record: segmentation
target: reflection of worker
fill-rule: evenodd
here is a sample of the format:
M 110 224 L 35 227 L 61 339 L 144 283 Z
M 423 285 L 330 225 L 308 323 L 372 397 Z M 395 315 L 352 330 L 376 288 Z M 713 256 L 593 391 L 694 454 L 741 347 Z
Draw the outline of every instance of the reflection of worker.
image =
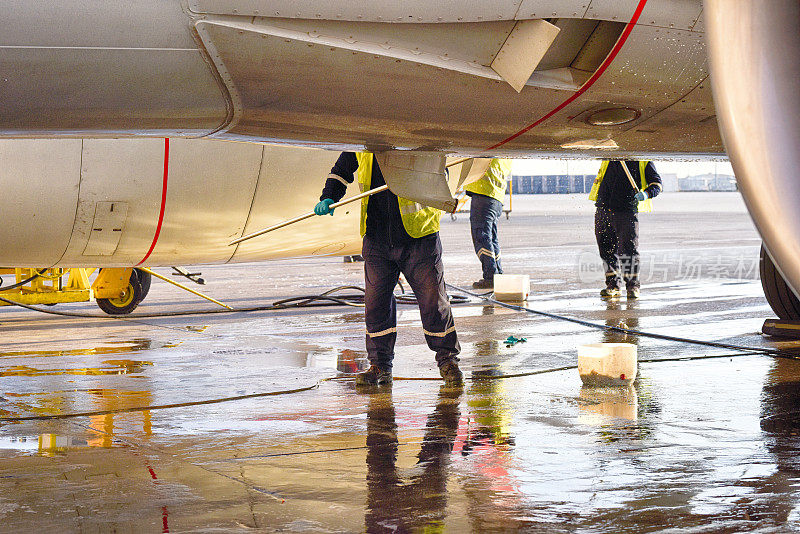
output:
M 472 416 L 473 425 L 469 426 L 462 450 L 462 455 L 466 456 L 475 450 L 484 447 L 496 447 L 507 450 L 515 446 L 515 440 L 510 431 L 511 416 L 509 408 L 504 391 L 504 380 L 492 378 L 493 374 L 485 371 L 481 374 L 474 375 L 469 392 L 468 403 Z
M 396 304 L 394 292 L 400 273 L 404 274 L 418 301 L 426 341 L 430 349 L 435 351 L 440 373 L 446 383 L 459 384 L 463 381 L 457 362 L 460 349 L 449 302 L 444 285 L 441 242 L 438 234 L 440 211 L 397 196 L 387 190 L 362 199 L 360 229 L 363 238 L 362 253 L 365 263 L 365 298 L 366 346 L 371 367 L 355 378 L 358 385 L 377 385 L 390 383 L 396 333 Z M 357 173 L 359 188 L 364 191 L 382 186 L 385 182 L 379 166 L 371 153 L 343 152 L 332 169 L 321 195 L 321 200 L 314 209 L 317 216 L 333 212 L 329 206 L 344 196 L 348 184 L 353 182 L 353 175 Z
M 498 220 L 502 214 L 503 200 L 507 185 L 507 177 L 511 171 L 511 160 L 494 158 L 483 176 L 478 180 L 465 187 L 466 194 L 471 196 L 470 218 L 471 232 L 475 251 L 482 265 L 483 276 L 481 280 L 472 284 L 475 289 L 493 289 L 494 274 L 503 274 L 500 261 L 500 250 L 498 236 Z
M 549 530 L 543 525 L 535 525 L 529 522 L 530 513 L 525 513 L 525 505 L 519 482 L 514 475 L 515 467 L 514 453 L 515 439 L 511 432 L 512 418 L 511 406 L 504 388 L 508 381 L 500 379 L 484 378 L 499 374 L 499 369 L 486 369 L 481 379 L 474 373 L 467 395 L 469 410 L 466 433 L 458 433 L 464 438 L 460 452 L 466 464 L 462 477 L 462 484 L 466 498 L 467 515 L 473 532 L 487 532 L 497 530 L 497 518 L 502 518 L 503 531 L 543 532 Z M 458 440 L 454 449 L 458 452 Z
M 444 530 L 444 521 L 447 509 L 447 493 L 448 470 L 460 418 L 459 403 L 462 389 L 443 386 L 440 390 L 437 404 L 433 412 L 428 416 L 413 475 L 405 482 L 397 471 L 398 449 L 397 425 L 391 395 L 370 394 L 367 416 L 366 458 L 367 470 L 367 508 L 365 514 L 365 531 L 369 533 L 378 532 L 440 532 Z
M 603 161 L 590 193 L 589 199 L 594 201 L 597 208 L 595 218 L 595 233 L 600 255 L 604 263 L 606 287 L 601 292 L 602 298 L 614 298 L 619 297 L 620 272 L 624 280 L 628 299 L 639 298 L 638 211 L 650 212 L 652 208 L 651 200 L 661 192 L 661 179 L 650 161 L 624 161 Z
M 602 343 L 629 343 L 639 345 L 639 336 L 635 334 L 630 334 L 624 331 L 614 330 L 617 328 L 627 330 L 636 330 L 639 326 L 639 317 L 637 311 L 638 305 L 638 301 L 634 300 L 627 301 L 623 309 L 621 303 L 617 300 L 612 299 L 606 302 L 608 312 L 605 323 L 610 328 L 602 331 Z

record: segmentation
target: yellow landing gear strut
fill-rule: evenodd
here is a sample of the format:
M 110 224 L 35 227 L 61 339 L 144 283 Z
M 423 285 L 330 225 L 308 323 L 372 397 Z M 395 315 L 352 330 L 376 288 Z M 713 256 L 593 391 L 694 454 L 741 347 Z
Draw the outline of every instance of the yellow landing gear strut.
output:
M 151 282 L 150 274 L 140 269 L 124 268 L 102 268 L 91 287 L 98 306 L 105 312 L 111 315 L 123 315 L 131 313 L 145 297 L 149 291 Z
M 123 315 L 131 313 L 148 294 L 154 276 L 182 289 L 212 302 L 229 310 L 234 309 L 210 297 L 169 279 L 146 268 L 65 268 L 36 269 L 28 268 L 0 268 L 0 275 L 14 274 L 17 281 L 13 284 L 5 283 L 0 286 L 0 296 L 11 301 L 29 305 L 50 305 L 69 302 L 86 302 L 94 298 L 101 309 L 111 315 Z M 94 282 L 90 282 L 89 276 L 98 271 Z M 0 306 L 9 304 L 0 301 Z
M 0 286 L 0 296 L 16 302 L 32 305 L 51 305 L 70 302 L 88 302 L 94 297 L 99 307 L 108 314 L 123 315 L 132 312 L 149 292 L 151 279 L 150 274 L 139 269 L 125 268 L 101 268 L 92 284 L 88 278 L 98 269 L 82 268 L 58 268 L 42 269 L 20 268 L 0 268 L 0 275 L 14 274 L 17 281 L 13 284 L 6 283 L 7 289 Z M 0 305 L 7 305 L 1 301 Z

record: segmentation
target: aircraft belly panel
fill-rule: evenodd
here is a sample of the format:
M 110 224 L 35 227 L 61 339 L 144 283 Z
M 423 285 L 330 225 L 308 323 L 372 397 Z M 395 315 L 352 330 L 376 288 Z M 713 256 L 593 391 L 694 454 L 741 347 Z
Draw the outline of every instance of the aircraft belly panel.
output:
M 665 109 L 657 112 L 613 137 L 622 146 L 648 146 L 653 147 L 669 145 L 677 145 L 685 147 L 692 147 L 696 155 L 708 154 L 724 158 L 724 148 L 720 136 L 713 104 L 711 99 L 710 80 L 705 80 L 693 91 Z M 679 150 L 674 153 L 686 152 Z
M 234 82 L 242 107 L 237 123 L 224 135 L 260 137 L 269 131 L 269 137 L 300 142 L 335 138 L 341 143 L 357 146 L 382 146 L 472 153 L 489 147 L 545 115 L 571 95 L 572 91 L 526 86 L 519 95 L 504 82 L 374 54 L 311 43 L 208 24 L 206 31 Z M 594 126 L 576 118 L 601 104 L 633 106 L 644 120 L 661 112 L 691 92 L 706 75 L 700 37 L 692 32 L 643 27 L 633 32 L 631 50 L 627 46 L 598 83 L 577 100 L 539 126 L 503 147 L 507 151 L 546 151 L 585 139 L 601 139 L 630 128 L 607 128 Z M 619 147 L 628 151 L 677 153 L 688 151 L 684 139 L 671 139 L 666 131 L 651 143 Z M 721 153 L 721 143 L 712 132 L 712 142 L 692 149 Z M 647 52 L 649 41 L 657 42 L 664 55 Z M 672 52 L 678 57 L 675 67 L 663 64 Z M 693 123 L 709 117 L 705 110 L 693 118 Z M 629 136 L 630 141 L 647 140 L 653 136 Z
M 116 251 L 127 219 L 127 202 L 98 201 L 95 206 L 95 214 L 91 226 L 91 232 L 86 247 L 83 252 L 83 256 L 110 256 Z
M 659 1 L 650 1 L 645 5 L 638 24 L 688 30 L 693 30 L 702 10 L 702 4 L 700 0 L 663 0 Z M 619 14 L 626 13 L 628 18 L 635 8 L 637 2 L 633 0 L 625 2 L 618 0 L 592 0 L 588 9 L 587 16 L 594 19 L 621 20 L 625 17 Z
M 2 206 L 3 222 L 0 228 L 0 248 L 3 266 L 16 267 L 48 267 L 58 262 L 67 246 L 73 226 L 80 182 L 81 140 L 0 140 L 0 184 L 2 188 Z
M 243 106 L 240 119 L 230 133 L 248 135 L 270 132 L 270 137 L 297 140 L 320 140 L 335 134 L 341 142 L 359 145 L 370 141 L 403 147 L 448 148 L 453 141 L 470 146 L 489 146 L 498 139 L 498 132 L 508 131 L 527 117 L 542 113 L 559 103 L 559 91 L 525 88 L 521 96 L 504 82 L 471 76 L 426 65 L 397 61 L 393 58 L 288 40 L 220 27 L 209 27 L 208 31 L 239 91 Z
M 261 18 L 244 20 L 240 17 L 210 17 L 197 22 L 197 26 L 212 25 L 225 26 L 236 29 L 320 44 L 328 44 L 395 57 L 402 56 L 431 64 L 464 63 L 488 67 L 508 38 L 516 23 L 512 21 L 498 21 L 475 23 L 406 24 L 402 25 L 373 23 L 289 19 Z
M 517 19 L 554 18 L 580 18 L 585 16 L 588 2 L 585 0 L 563 0 L 559 1 L 537 0 L 522 0 L 516 16 Z
M 650 27 L 637 27 L 609 70 L 587 93 L 584 105 L 592 100 L 597 102 L 596 106 L 574 116 L 571 122 L 585 123 L 591 112 L 604 107 L 625 106 L 640 111 L 640 116 L 634 121 L 617 126 L 594 128 L 600 139 L 603 133 L 615 141 L 623 153 L 643 154 L 656 153 L 684 153 L 690 145 L 694 154 L 724 156 L 724 147 L 717 127 L 705 56 L 706 52 L 702 36 L 696 32 Z M 648 43 L 657 42 L 662 54 L 656 55 L 648 51 Z M 620 94 L 620 86 L 625 88 L 625 94 Z
M 638 27 L 630 35 L 626 44 L 622 49 L 609 70 L 601 77 L 591 90 L 593 94 L 604 94 L 612 97 L 627 94 L 629 98 L 655 106 L 659 104 L 670 103 L 691 91 L 708 76 L 705 48 L 702 35 L 695 32 L 649 27 Z M 708 104 L 713 106 L 713 101 L 708 93 Z M 653 53 L 654 47 L 659 53 Z
M 236 249 L 227 244 L 242 234 L 252 204 L 262 158 L 262 145 L 258 144 L 204 140 L 172 139 L 170 143 L 169 176 L 164 219 L 159 238 L 155 248 L 145 264 L 150 265 L 206 263 L 220 263 L 229 260 Z
M 0 19 L 0 46 L 79 47 L 179 48 L 197 48 L 190 30 L 190 18 L 183 12 L 180 1 L 148 0 L 137 0 L 133 2 L 117 2 L 105 0 L 59 0 L 55 2 L 3 2 L 3 15 Z
M 45 133 L 52 135 L 80 135 L 118 132 L 156 135 L 166 131 L 188 136 L 209 134 L 227 122 L 228 110 L 226 95 L 198 50 L 65 48 L 40 48 L 15 47 L 2 49 L 0 57 L 0 76 L 4 95 L 0 103 L 0 136 Z
M 85 142 L 79 209 L 69 251 L 59 264 L 67 266 L 115 266 L 135 265 L 147 257 L 145 265 L 167 265 L 197 263 L 220 263 L 228 260 L 235 250 L 227 244 L 241 234 L 251 206 L 261 159 L 261 145 L 207 140 L 170 139 L 168 160 L 166 166 L 166 190 L 163 218 L 160 219 L 165 180 L 165 139 L 111 140 L 90 139 Z M 104 226 L 98 223 L 98 210 L 102 212 L 110 203 L 127 209 L 125 217 L 103 214 Z M 117 240 L 115 248 L 110 241 L 111 237 Z M 115 228 L 120 230 L 118 236 L 113 235 Z M 147 255 L 155 240 L 152 254 Z
M 294 18 L 299 19 L 405 23 L 428 22 L 436 23 L 449 22 L 483 22 L 495 20 L 519 20 L 541 18 L 578 18 L 587 17 L 600 20 L 621 21 L 631 16 L 638 2 L 634 0 L 534 0 L 487 0 L 480 2 L 465 0 L 441 0 L 433 3 L 423 0 L 407 0 L 403 2 L 388 0 L 376 0 L 369 2 L 354 2 L 350 0 L 331 0 L 323 3 L 313 0 L 190 0 L 189 5 L 192 12 L 203 14 Z M 700 0 L 662 0 L 648 3 L 641 17 L 641 23 L 657 26 L 692 29 L 696 23 L 702 9 Z
M 66 267 L 129 266 L 141 260 L 151 244 L 159 214 L 163 173 L 164 139 L 135 139 L 125 140 L 103 139 L 85 139 L 83 146 L 81 172 L 80 195 L 74 226 L 68 249 L 59 264 Z M 106 232 L 106 227 L 94 225 L 98 208 L 108 203 L 125 203 L 126 211 L 119 238 L 112 254 L 102 253 L 108 251 L 89 245 L 93 231 Z
M 257 189 L 251 214 L 243 234 L 247 234 L 311 211 L 318 201 L 328 175 L 340 152 L 266 145 Z M 353 203 L 336 209 L 333 216 L 314 217 L 239 244 L 232 261 L 241 262 L 295 256 L 360 254 L 361 242 L 359 231 L 360 202 Z M 348 188 L 347 197 L 359 193 L 355 183 Z
M 401 2 L 394 0 L 373 0 L 369 2 L 355 2 L 351 0 L 329 0 L 325 2 L 313 0 L 189 0 L 190 10 L 196 13 L 226 15 L 265 16 L 290 18 L 340 20 L 380 22 L 477 22 L 493 20 L 513 20 L 516 14 L 521 0 L 485 0 L 478 2 L 467 0 L 440 0 L 436 2 L 425 0 L 405 0 Z M 563 1 L 550 0 L 545 3 L 551 7 L 563 3 Z

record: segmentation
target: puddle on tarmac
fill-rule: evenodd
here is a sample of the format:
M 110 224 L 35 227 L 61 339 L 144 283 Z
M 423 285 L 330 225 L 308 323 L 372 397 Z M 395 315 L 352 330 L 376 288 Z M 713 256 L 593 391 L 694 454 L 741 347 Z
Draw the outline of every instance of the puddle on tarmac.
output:
M 87 367 L 67 369 L 68 368 L 40 369 L 25 365 L 4 367 L 0 372 L 0 377 L 17 376 L 35 377 L 40 376 L 73 375 L 86 375 L 90 376 L 99 375 L 119 375 L 138 374 L 143 372 L 145 367 L 154 365 L 149 361 L 125 360 L 108 360 L 101 362 L 108 367 Z
M 141 439 L 152 435 L 151 410 L 137 410 L 153 404 L 153 394 L 149 391 L 123 391 L 111 389 L 91 389 L 87 391 L 90 402 L 90 411 L 101 412 L 137 409 L 135 411 L 119 413 L 104 413 L 88 416 L 72 427 L 84 436 L 68 436 L 52 433 L 35 436 L 0 436 L 0 449 L 14 450 L 51 456 L 71 450 L 89 447 L 97 447 L 108 448 L 125 444 L 114 440 L 116 435 L 134 436 Z M 36 406 L 17 402 L 17 406 L 23 408 L 28 414 L 43 415 L 57 415 L 74 411 L 73 407 L 65 406 L 60 398 L 42 401 Z
M 9 450 L 20 451 L 32 454 L 38 454 L 44 456 L 54 456 L 72 449 L 84 448 L 89 447 L 89 442 L 84 439 L 67 436 L 62 436 L 54 434 L 44 434 L 37 436 L 22 436 L 0 437 L 0 450 Z
M 96 347 L 81 349 L 53 350 L 6 351 L 0 351 L 0 361 L 5 358 L 26 357 L 57 357 L 80 356 L 91 356 L 113 354 L 122 354 L 141 351 L 168 347 L 169 345 L 154 345 L 153 341 L 149 339 L 136 339 L 128 341 L 110 341 L 103 345 Z

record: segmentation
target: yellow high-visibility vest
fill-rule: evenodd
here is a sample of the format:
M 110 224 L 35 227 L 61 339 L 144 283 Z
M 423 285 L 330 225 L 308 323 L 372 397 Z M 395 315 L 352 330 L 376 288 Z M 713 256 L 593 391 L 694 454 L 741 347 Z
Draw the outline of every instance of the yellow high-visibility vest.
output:
M 589 200 L 596 201 L 598 196 L 598 192 L 610 161 L 606 160 L 601 163 L 600 169 L 591 189 L 589 196 Z M 641 184 L 641 190 L 644 191 L 647 187 L 647 183 L 645 177 L 645 169 L 649 161 L 650 160 L 639 161 L 639 172 Z M 652 198 L 648 198 L 638 203 L 638 212 L 652 212 Z M 620 164 L 625 164 L 622 160 Z
M 401 218 L 405 231 L 413 238 L 420 238 L 438 232 L 440 228 L 441 211 L 435 208 L 427 207 L 413 201 L 398 196 Z M 374 158 L 372 153 L 356 153 L 358 164 L 357 177 L 360 191 L 365 192 L 371 188 L 371 177 Z M 360 232 L 362 237 L 365 235 L 368 203 L 370 197 L 364 197 L 361 202 Z
M 488 196 L 502 202 L 507 188 L 507 177 L 511 172 L 511 159 L 493 158 L 485 174 L 478 180 L 467 185 L 464 190 L 470 192 Z

